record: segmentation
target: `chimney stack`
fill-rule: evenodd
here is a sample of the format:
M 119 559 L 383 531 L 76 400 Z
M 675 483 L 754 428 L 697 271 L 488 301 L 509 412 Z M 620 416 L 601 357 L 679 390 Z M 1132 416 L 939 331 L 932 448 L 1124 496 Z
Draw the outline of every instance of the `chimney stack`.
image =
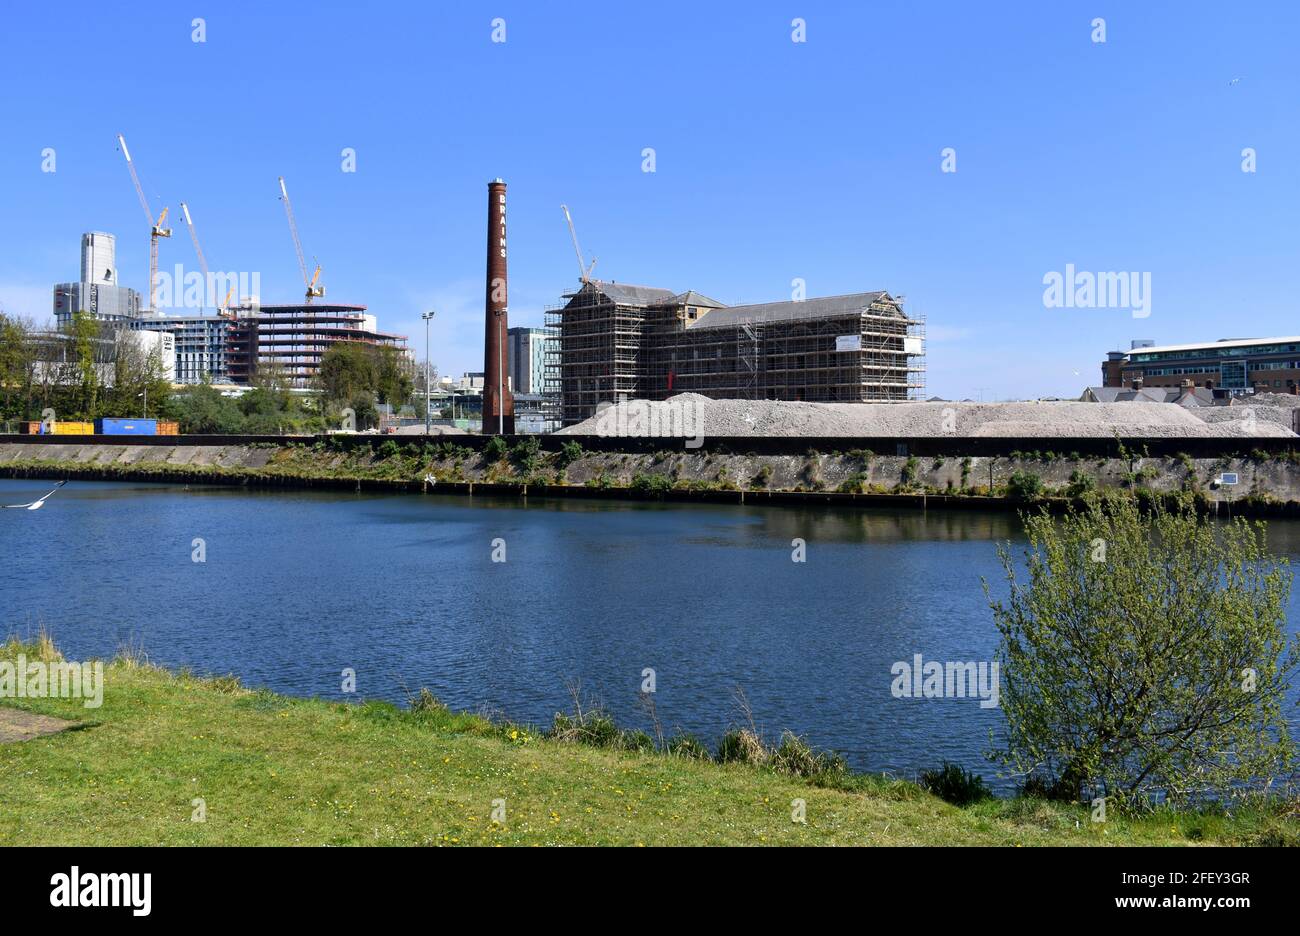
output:
M 507 285 L 506 184 L 499 178 L 489 184 L 486 292 L 485 313 L 485 356 L 482 418 L 482 433 L 487 434 L 514 434 L 513 398 L 506 380 L 507 358 Z

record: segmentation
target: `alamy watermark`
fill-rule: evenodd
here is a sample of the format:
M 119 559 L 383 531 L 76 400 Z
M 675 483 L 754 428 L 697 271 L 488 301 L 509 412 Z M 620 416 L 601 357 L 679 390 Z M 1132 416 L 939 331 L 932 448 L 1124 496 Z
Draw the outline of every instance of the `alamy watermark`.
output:
M 605 401 L 597 407 L 595 434 L 602 437 L 647 437 L 684 438 L 686 449 L 699 448 L 704 442 L 703 409 L 697 401 L 689 399 L 671 399 L 664 401 L 629 400 L 614 404 Z
M 91 663 L 28 661 L 25 654 L 19 653 L 14 661 L 0 661 L 0 698 L 45 698 L 82 699 L 85 708 L 99 708 L 103 703 L 104 671 L 102 662 Z
M 68 873 L 56 873 L 51 878 L 50 906 L 57 908 L 130 908 L 134 917 L 150 916 L 152 873 L 103 873 L 83 872 L 74 864 Z
M 891 685 L 891 694 L 896 698 L 979 698 L 981 708 L 997 708 L 1000 700 L 1000 663 L 981 661 L 924 661 L 921 653 L 916 653 L 910 663 L 903 661 L 895 662 L 889 671 L 895 677 Z
M 185 271 L 183 264 L 175 264 L 173 272 L 158 271 L 153 285 L 152 304 L 153 309 L 166 308 L 225 308 L 232 299 L 238 300 L 241 308 L 256 313 L 260 307 L 260 272 L 229 272 L 211 271 L 206 274 L 195 270 Z
M 1148 272 L 1077 272 L 1073 264 L 1066 264 L 1064 272 L 1049 271 L 1041 279 L 1044 286 L 1043 303 L 1046 308 L 1104 308 L 1130 310 L 1134 319 L 1145 319 L 1151 315 L 1151 296 L 1152 274 Z

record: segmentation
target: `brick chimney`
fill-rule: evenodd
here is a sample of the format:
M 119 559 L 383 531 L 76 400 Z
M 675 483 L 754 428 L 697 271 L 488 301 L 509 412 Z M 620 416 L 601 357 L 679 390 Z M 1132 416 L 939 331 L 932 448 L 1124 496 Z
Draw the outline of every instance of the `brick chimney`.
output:
M 485 306 L 485 352 L 484 385 L 482 397 L 482 430 L 484 434 L 514 434 L 514 411 L 512 394 L 506 380 L 508 328 L 507 315 L 506 184 L 499 178 L 489 184 L 486 297 Z

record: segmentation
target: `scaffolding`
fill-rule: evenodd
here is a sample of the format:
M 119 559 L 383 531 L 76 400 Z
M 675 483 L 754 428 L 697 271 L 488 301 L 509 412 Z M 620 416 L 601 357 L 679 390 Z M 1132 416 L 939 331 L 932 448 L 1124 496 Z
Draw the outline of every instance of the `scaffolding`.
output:
M 762 399 L 763 387 L 762 374 L 763 374 L 761 346 L 763 341 L 763 325 L 745 321 L 739 325 L 737 331 L 738 387 L 740 398 L 749 399 Z
M 882 292 L 731 308 L 696 302 L 704 297 L 639 287 L 615 287 L 593 282 L 566 296 L 567 304 L 547 311 L 548 325 L 557 335 L 547 362 L 548 388 L 558 396 L 561 424 L 570 425 L 592 416 L 600 403 L 632 396 L 659 400 L 678 393 L 693 392 L 712 397 L 827 402 L 898 402 L 925 397 L 924 319 L 907 317 L 900 301 Z
M 556 335 L 554 361 L 548 365 L 548 380 L 558 393 L 560 418 L 563 425 L 569 425 L 594 415 L 598 403 L 639 395 L 644 378 L 643 347 L 647 307 L 656 300 L 661 301 L 673 295 L 667 291 L 589 281 L 575 292 L 565 294 L 567 304 L 546 310 L 546 326 Z

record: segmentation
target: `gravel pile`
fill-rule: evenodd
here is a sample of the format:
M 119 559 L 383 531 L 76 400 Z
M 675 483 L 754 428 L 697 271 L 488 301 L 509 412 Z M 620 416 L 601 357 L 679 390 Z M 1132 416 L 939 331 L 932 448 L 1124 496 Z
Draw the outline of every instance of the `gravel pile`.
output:
M 1267 393 L 1258 393 L 1244 398 L 1244 402 L 1238 405 L 1250 405 L 1278 407 L 1287 410 L 1300 408 L 1300 395 Z
M 1285 408 L 1280 406 L 1259 404 L 1252 402 L 1228 407 L 1205 407 L 1192 410 L 1199 418 L 1208 423 L 1217 424 L 1239 422 L 1246 428 L 1253 420 L 1256 425 L 1264 425 L 1271 428 L 1279 427 L 1289 431 L 1293 423 L 1292 418 L 1294 407 Z
M 1289 412 L 1284 420 L 1266 418 L 1263 411 L 1281 408 L 1254 406 L 1255 420 L 1244 419 L 1246 407 L 1189 409 L 1170 403 L 1094 403 L 1062 401 L 990 403 L 934 402 L 871 404 L 733 400 L 717 400 L 686 392 L 660 402 L 637 400 L 622 402 L 581 423 L 562 430 L 562 434 L 651 436 L 664 435 L 837 437 L 920 437 L 948 435 L 974 437 L 1179 437 L 1291 437 Z M 1207 413 L 1215 413 L 1211 419 L 1200 418 Z
M 1193 407 L 1190 411 L 1205 422 L 1215 424 L 1239 422 L 1249 430 L 1252 423 L 1257 424 L 1264 423 L 1291 431 L 1293 426 L 1293 414 L 1300 406 L 1300 395 L 1265 393 L 1258 393 L 1235 399 L 1232 406 L 1211 406 Z M 1261 435 L 1258 430 L 1247 434 Z M 1263 434 L 1277 434 L 1270 431 Z

